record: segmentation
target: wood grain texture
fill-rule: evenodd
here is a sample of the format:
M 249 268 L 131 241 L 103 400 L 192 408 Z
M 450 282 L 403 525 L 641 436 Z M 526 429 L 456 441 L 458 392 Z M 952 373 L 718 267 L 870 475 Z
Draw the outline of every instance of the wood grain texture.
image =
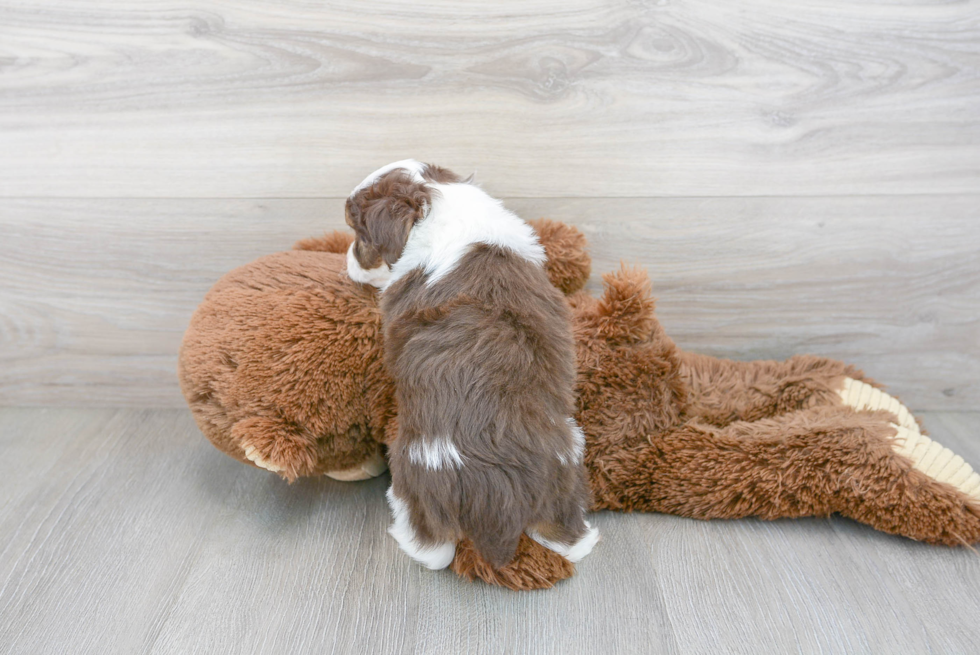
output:
M 308 479 L 291 485 L 220 455 L 203 439 L 185 410 L 0 409 L 0 570 L 0 639 L 4 653 L 272 653 L 550 653 L 971 652 L 978 638 L 980 559 L 970 550 L 933 547 L 886 535 L 841 518 L 767 522 L 750 520 L 704 522 L 660 515 L 602 513 L 594 517 L 604 539 L 573 578 L 546 592 L 519 593 L 462 582 L 448 572 L 428 572 L 409 561 L 386 534 L 385 478 L 357 484 Z M 975 463 L 980 462 L 980 413 L 925 414 L 925 424 L 935 437 Z
M 980 200 L 975 196 L 893 198 L 513 199 L 506 203 L 527 218 L 546 216 L 577 224 L 589 237 L 594 260 L 593 290 L 598 290 L 600 274 L 617 269 L 621 260 L 648 268 L 659 300 L 658 315 L 682 348 L 738 359 L 783 358 L 806 352 L 839 358 L 863 367 L 915 409 L 972 409 L 980 406 Z M 294 240 L 342 226 L 342 200 L 6 200 L 0 201 L 0 363 L 0 405 L 184 406 L 175 377 L 176 353 L 189 317 L 210 286 L 224 273 L 263 254 L 289 248 Z
M 782 359 L 805 352 L 855 363 L 914 408 L 972 410 L 980 406 L 980 196 L 957 197 L 660 199 L 514 200 L 510 204 L 526 216 L 549 215 L 579 226 L 587 234 L 594 257 L 594 275 L 616 269 L 621 261 L 646 267 L 653 281 L 658 315 L 668 332 L 683 349 L 734 359 Z
M 638 541 L 650 542 L 653 568 L 664 572 L 662 592 L 674 601 L 667 605 L 679 640 L 691 652 L 724 652 L 717 644 L 731 644 L 732 652 L 880 653 L 967 652 L 980 636 L 976 624 L 975 581 L 980 573 L 980 559 L 975 551 L 937 549 L 901 538 L 870 532 L 866 527 L 843 518 L 764 521 L 699 522 L 673 517 L 657 516 L 658 522 L 642 522 Z M 974 462 L 980 457 L 978 414 L 922 413 L 923 422 L 935 439 Z
M 512 197 L 826 195 L 977 192 L 980 169 L 980 12 L 977 2 L 854 2 L 843 0 L 788 4 L 780 0 L 700 1 L 511 0 L 467 6 L 450 0 L 337 2 L 282 0 L 117 3 L 40 0 L 30 3 L 0 2 L 0 195 L 80 197 L 337 197 L 345 194 L 369 169 L 411 155 L 467 171 L 475 168 L 494 195 Z
M 980 12 L 979 2 L 712 0 L 503 0 L 492 3 L 286 0 L 0 1 L 0 404 L 89 406 L 0 411 L 0 653 L 382 652 L 387 653 L 972 652 L 980 639 L 980 560 L 974 552 L 930 547 L 881 534 L 847 520 L 699 522 L 658 515 L 598 514 L 604 540 L 573 579 L 546 593 L 516 594 L 420 570 L 386 537 L 385 479 L 353 484 L 307 479 L 291 486 L 219 455 L 201 436 L 186 410 L 146 410 L 146 406 L 183 407 L 174 372 L 180 336 L 203 293 L 227 270 L 341 224 L 341 198 L 374 166 L 412 155 L 466 172 L 529 219 L 542 214 L 579 225 L 591 240 L 596 278 L 626 260 L 649 268 L 666 329 L 683 348 L 746 360 L 812 352 L 855 362 L 914 408 L 978 409 L 980 402 Z M 934 437 L 980 465 L 980 413 L 925 414 Z

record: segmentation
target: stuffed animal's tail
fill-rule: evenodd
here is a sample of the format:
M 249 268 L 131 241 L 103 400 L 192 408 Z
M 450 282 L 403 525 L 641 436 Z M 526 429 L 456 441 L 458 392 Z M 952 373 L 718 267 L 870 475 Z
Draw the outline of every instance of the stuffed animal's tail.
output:
M 310 237 L 299 241 L 294 244 L 293 249 L 296 250 L 315 251 L 339 254 L 343 254 L 347 251 L 354 239 L 354 235 L 349 232 L 336 231 L 327 233 L 320 237 Z

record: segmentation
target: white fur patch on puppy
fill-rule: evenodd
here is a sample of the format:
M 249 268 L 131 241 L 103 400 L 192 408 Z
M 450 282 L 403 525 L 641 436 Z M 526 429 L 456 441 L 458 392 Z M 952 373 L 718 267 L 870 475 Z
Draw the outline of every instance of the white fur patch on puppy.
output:
M 357 192 L 370 186 L 383 176 L 388 173 L 397 169 L 403 169 L 411 175 L 416 183 L 424 183 L 424 178 L 422 174 L 425 169 L 425 164 L 413 159 L 406 159 L 388 164 L 378 169 L 369 175 L 351 192 L 351 196 L 355 195 Z
M 354 245 L 353 242 L 347 252 L 347 273 L 350 278 L 356 282 L 373 286 L 380 288 L 386 284 L 391 275 L 391 270 L 386 264 L 382 263 L 379 267 L 372 269 L 363 269 L 354 255 Z
M 583 537 L 573 544 L 569 545 L 549 540 L 543 537 L 535 531 L 527 531 L 529 537 L 543 546 L 557 553 L 573 563 L 577 563 L 590 553 L 600 538 L 600 534 L 596 528 L 592 527 L 588 521 L 584 521 L 588 531 Z
M 475 245 L 482 243 L 504 248 L 531 262 L 542 265 L 546 262 L 545 252 L 532 227 L 477 186 L 465 183 L 449 184 L 432 184 L 432 205 L 426 216 L 413 227 L 401 257 L 392 267 L 392 275 L 383 288 L 387 288 L 400 278 L 416 268 L 422 267 L 428 275 L 427 284 L 431 285 L 454 269 L 463 256 Z
M 407 504 L 393 493 L 393 488 L 389 487 L 386 495 L 393 515 L 393 522 L 388 531 L 397 542 L 402 550 L 412 558 L 431 570 L 440 570 L 449 566 L 454 558 L 456 547 L 455 543 L 447 542 L 429 547 L 422 546 L 418 544 L 415 532 L 411 525 Z
M 565 420 L 570 425 L 573 440 L 571 450 L 567 453 L 558 452 L 557 456 L 562 465 L 573 464 L 581 464 L 584 455 L 585 445 L 585 436 L 583 432 L 576 422 L 574 418 L 569 417 Z
M 413 463 L 434 470 L 438 470 L 445 467 L 456 468 L 463 466 L 463 458 L 454 444 L 447 439 L 436 438 L 431 440 L 423 438 L 410 444 L 408 448 L 408 458 Z

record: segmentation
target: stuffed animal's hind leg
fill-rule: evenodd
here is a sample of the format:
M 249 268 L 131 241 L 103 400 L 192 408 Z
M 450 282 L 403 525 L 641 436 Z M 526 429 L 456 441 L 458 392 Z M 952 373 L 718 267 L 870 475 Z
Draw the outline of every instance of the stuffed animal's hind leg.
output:
M 276 473 L 291 481 L 301 476 L 312 474 L 318 459 L 315 438 L 299 428 L 291 426 L 280 420 L 264 417 L 251 417 L 238 422 L 231 428 L 231 436 L 240 446 L 246 458 L 257 466 Z
M 593 465 L 592 487 L 598 508 L 663 512 L 703 519 L 757 516 L 765 519 L 827 515 L 837 512 L 880 530 L 928 542 L 952 545 L 980 542 L 980 499 L 970 493 L 958 478 L 947 482 L 929 474 L 903 453 L 904 439 L 894 414 L 887 411 L 859 411 L 839 404 L 835 407 L 820 407 L 756 421 L 740 421 L 723 428 L 693 421 L 665 434 L 650 436 L 650 444 L 600 455 Z M 951 457 L 946 464 L 952 467 L 962 462 Z
M 894 451 L 911 462 L 913 468 L 937 482 L 948 484 L 980 504 L 980 475 L 962 458 L 929 437 L 921 428 L 917 420 L 906 407 L 895 398 L 863 381 L 845 377 L 840 394 L 841 400 L 844 405 L 860 412 L 886 412 L 890 415 L 889 423 L 897 431 L 891 447 Z

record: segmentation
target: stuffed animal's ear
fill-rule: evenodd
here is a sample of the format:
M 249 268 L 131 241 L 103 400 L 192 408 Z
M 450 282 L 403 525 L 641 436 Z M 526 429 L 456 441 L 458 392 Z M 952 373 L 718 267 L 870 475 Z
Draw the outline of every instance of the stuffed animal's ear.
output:
M 340 254 L 345 254 L 355 238 L 351 232 L 336 231 L 327 233 L 320 237 L 310 237 L 296 242 L 293 246 L 294 250 L 316 251 Z
M 594 332 L 596 337 L 614 343 L 630 342 L 634 343 L 649 340 L 660 326 L 654 315 L 655 301 L 652 295 L 652 286 L 646 271 L 622 265 L 619 271 L 603 275 L 604 294 L 591 305 L 582 304 L 579 314 L 582 320 L 580 325 Z
M 587 250 L 587 244 L 584 234 L 575 227 L 556 221 L 545 219 L 528 221 L 537 234 L 541 244 L 544 248 L 547 256 L 546 270 L 552 284 L 566 295 L 570 295 L 582 289 L 587 282 L 591 273 L 591 260 Z

